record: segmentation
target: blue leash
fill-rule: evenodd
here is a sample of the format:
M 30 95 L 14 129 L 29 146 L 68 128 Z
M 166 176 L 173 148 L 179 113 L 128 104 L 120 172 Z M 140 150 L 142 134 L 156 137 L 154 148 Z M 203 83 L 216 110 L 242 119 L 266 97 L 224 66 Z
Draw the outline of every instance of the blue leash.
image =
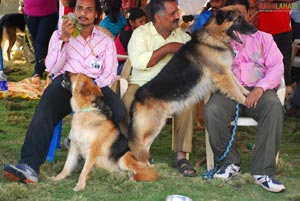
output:
M 213 177 L 215 173 L 219 168 L 219 162 L 223 161 L 226 158 L 234 140 L 234 139 L 236 132 L 237 125 L 239 114 L 239 105 L 237 102 L 236 106 L 236 110 L 234 122 L 231 138 L 226 148 L 226 149 L 223 154 L 216 159 L 216 162 L 214 168 L 203 174 L 202 173 L 202 178 L 207 180 L 208 179 L 213 179 Z

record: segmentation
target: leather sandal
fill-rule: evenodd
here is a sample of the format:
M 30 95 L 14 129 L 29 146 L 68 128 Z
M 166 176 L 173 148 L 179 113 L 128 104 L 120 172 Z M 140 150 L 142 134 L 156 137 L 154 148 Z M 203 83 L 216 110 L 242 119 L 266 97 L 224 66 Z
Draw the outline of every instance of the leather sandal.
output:
M 188 177 L 193 177 L 197 176 L 196 170 L 194 169 L 192 165 L 190 165 L 189 161 L 186 159 L 182 159 L 178 161 L 177 162 L 177 168 L 180 174 L 181 173 L 183 176 Z

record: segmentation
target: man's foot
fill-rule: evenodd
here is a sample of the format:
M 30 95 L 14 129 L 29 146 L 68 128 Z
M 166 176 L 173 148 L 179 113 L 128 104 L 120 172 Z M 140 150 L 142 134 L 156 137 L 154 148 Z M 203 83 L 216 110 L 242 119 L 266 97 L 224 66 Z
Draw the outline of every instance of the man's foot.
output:
M 179 172 L 180 173 L 184 176 L 189 177 L 193 177 L 197 176 L 196 170 L 192 167 L 187 159 L 181 159 L 177 161 L 177 168 Z
M 240 166 L 233 164 L 227 164 L 223 165 L 214 175 L 214 179 L 215 178 L 221 179 L 228 180 L 235 176 L 240 174 Z
M 283 184 L 269 176 L 265 175 L 253 175 L 254 178 L 256 183 L 257 184 L 261 186 L 265 189 L 271 192 L 281 192 L 285 190 L 285 188 Z
M 26 164 L 18 164 L 14 165 L 10 164 L 6 164 L 4 167 L 3 172 L 4 176 L 9 180 L 19 181 L 26 184 L 29 183 L 38 183 L 38 177 L 36 173 L 31 167 Z
M 31 79 L 31 83 L 33 84 L 40 85 L 41 75 L 37 74 L 34 74 Z

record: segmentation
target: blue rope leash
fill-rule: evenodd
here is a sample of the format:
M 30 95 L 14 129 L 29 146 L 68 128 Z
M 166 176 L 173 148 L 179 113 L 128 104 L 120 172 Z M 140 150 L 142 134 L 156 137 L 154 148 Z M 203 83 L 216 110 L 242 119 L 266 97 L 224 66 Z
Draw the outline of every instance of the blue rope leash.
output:
M 212 179 L 215 173 L 219 168 L 219 162 L 223 161 L 227 156 L 229 152 L 235 137 L 237 125 L 239 114 L 239 105 L 237 102 L 236 106 L 236 110 L 234 122 L 231 138 L 226 148 L 226 149 L 223 154 L 216 159 L 216 162 L 214 168 L 203 174 L 202 173 L 202 178 L 205 179 Z

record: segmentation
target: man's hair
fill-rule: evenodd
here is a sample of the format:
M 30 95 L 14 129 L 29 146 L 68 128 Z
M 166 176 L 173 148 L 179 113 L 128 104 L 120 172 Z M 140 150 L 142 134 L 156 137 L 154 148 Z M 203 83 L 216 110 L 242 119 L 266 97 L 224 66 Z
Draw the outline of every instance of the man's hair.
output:
M 99 0 L 95 0 L 95 9 L 98 14 L 98 16 L 99 17 L 95 18 L 94 23 L 95 24 L 98 22 L 100 17 L 102 13 L 101 4 Z M 69 6 L 73 12 L 74 12 L 74 11 L 76 4 L 77 0 L 71 0 L 68 5 L 69 5 Z
M 173 2 L 177 0 L 151 0 L 149 4 L 150 13 L 150 17 L 149 15 L 151 21 L 154 22 L 155 20 L 155 16 L 154 18 L 155 14 L 156 14 L 160 12 L 165 10 L 165 3 L 168 2 Z
M 247 0 L 226 0 L 224 6 L 235 5 L 243 5 L 245 6 L 247 11 L 249 10 L 249 1 Z
M 103 5 L 104 9 L 105 15 L 109 17 L 112 22 L 115 23 L 118 21 L 118 18 L 120 14 L 120 10 L 122 6 L 122 1 L 120 0 L 105 0 L 104 3 L 104 7 Z

